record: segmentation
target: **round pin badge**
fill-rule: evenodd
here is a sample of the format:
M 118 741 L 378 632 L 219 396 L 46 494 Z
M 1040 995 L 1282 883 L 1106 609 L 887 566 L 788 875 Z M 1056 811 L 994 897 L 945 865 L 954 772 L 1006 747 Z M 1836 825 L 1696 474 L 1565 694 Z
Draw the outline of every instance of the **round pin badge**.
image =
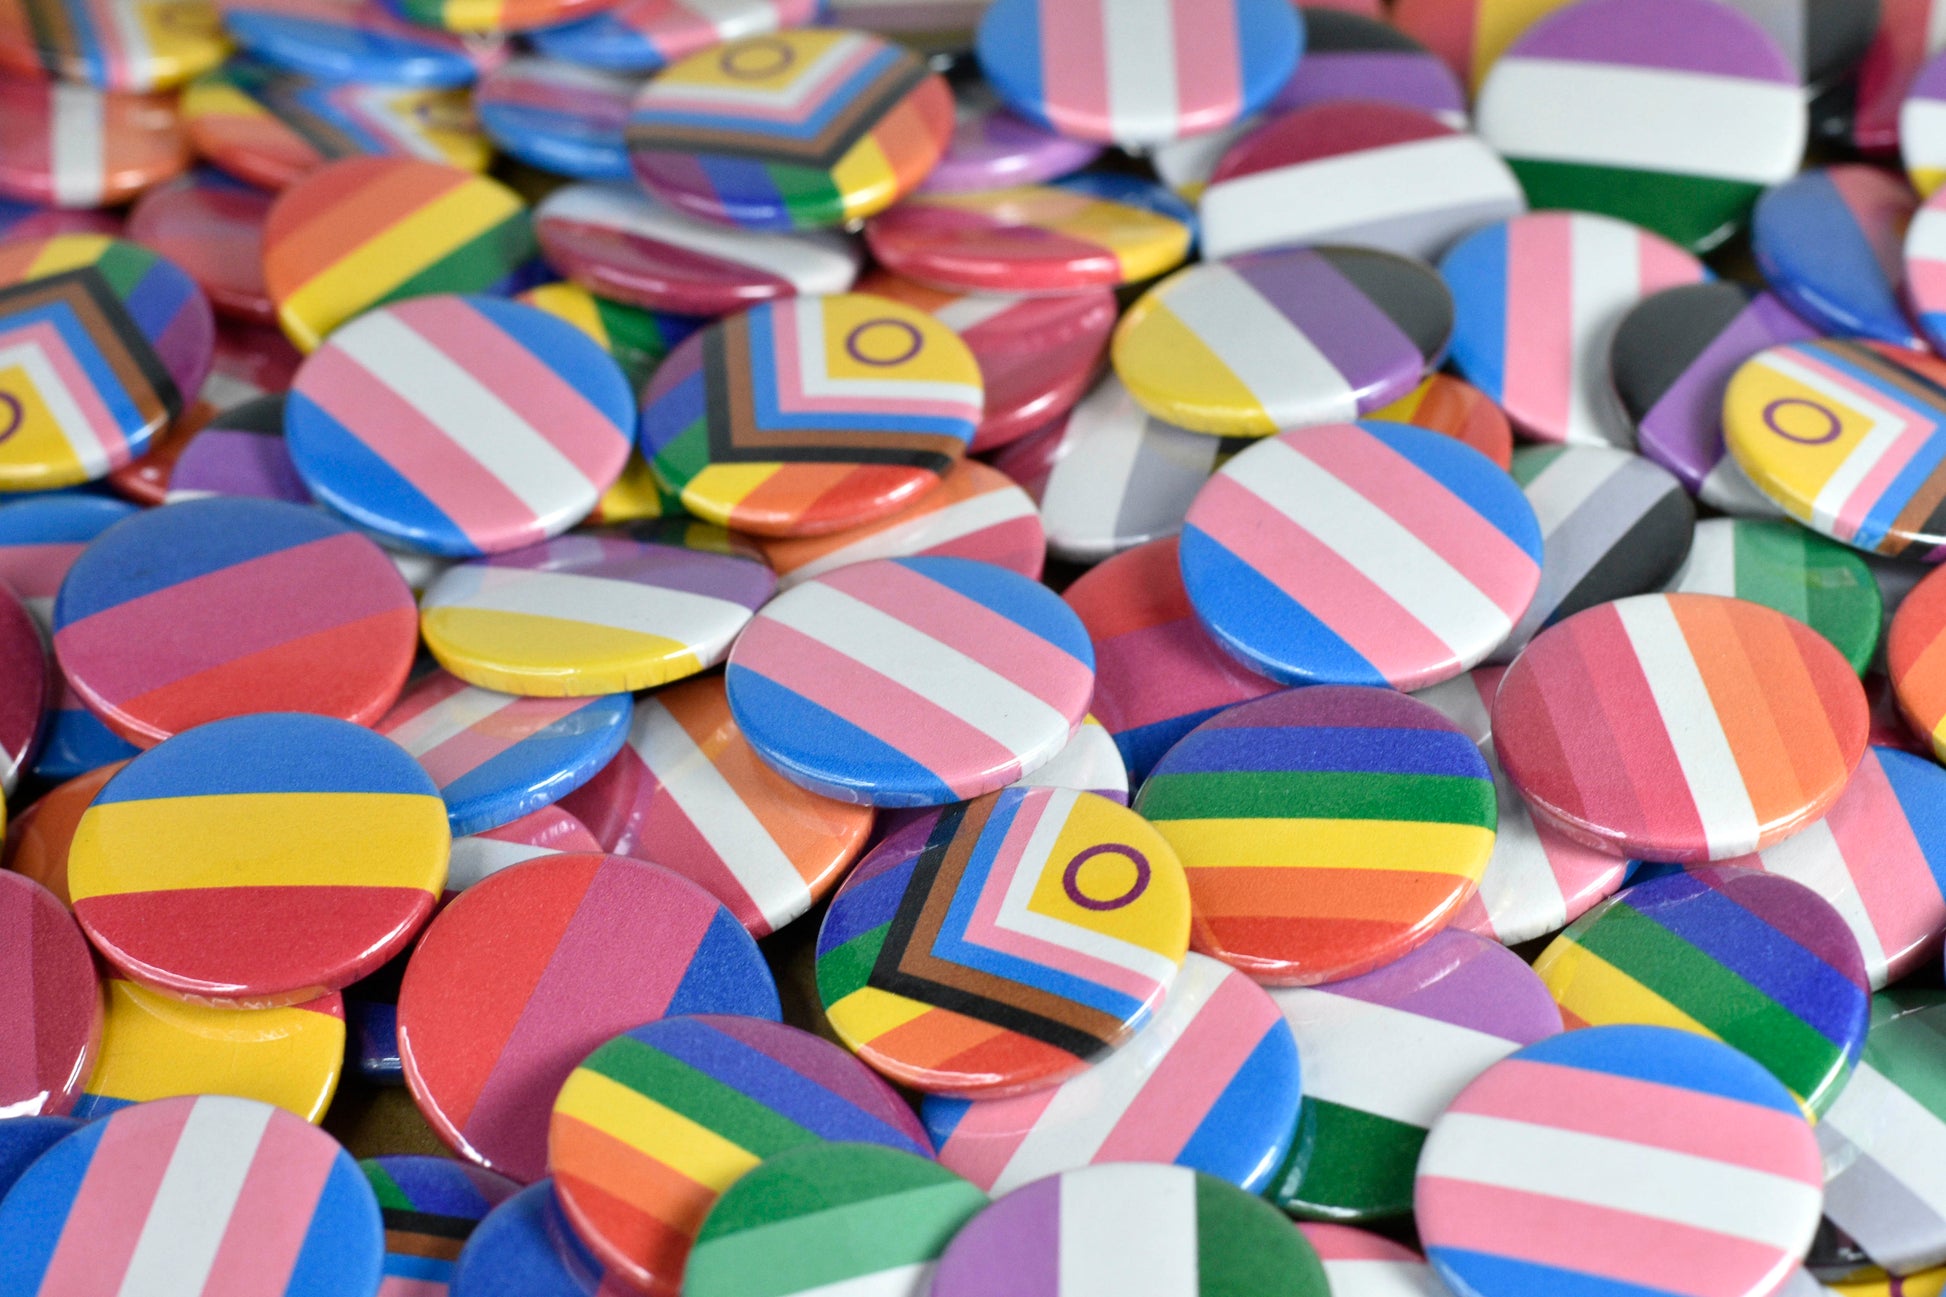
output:
M 1477 888 L 1455 915 L 1450 926 L 1512 946 L 1555 932 L 1623 885 L 1630 862 L 1575 841 L 1549 825 L 1537 823 L 1500 765 L 1491 736 L 1491 705 L 1506 668 L 1485 666 L 1413 694 L 1459 726 L 1478 746 L 1493 777 L 1497 806 L 1497 823 L 1493 851 Z
M 1831 642 L 1861 676 L 1875 657 L 1884 618 L 1883 598 L 1862 555 L 1790 522 L 1719 518 L 1699 523 L 1685 565 L 1665 588 L 1673 592 L 1728 595 L 1773 608 L 1807 624 Z
M 622 752 L 562 804 L 593 832 L 605 851 L 651 860 L 698 883 L 727 906 L 753 935 L 766 936 L 806 912 L 835 884 L 865 846 L 873 824 L 871 808 L 833 801 L 796 786 L 765 765 L 740 731 L 730 710 L 721 676 L 683 682 L 640 700 Z
M 366 1297 L 380 1283 L 384 1238 L 378 1206 L 358 1166 L 336 1140 L 284 1111 L 245 1098 L 205 1095 L 142 1104 L 80 1129 L 50 1149 L 16 1183 L 0 1208 L 0 1246 L 14 1262 L 7 1279 L 11 1292 L 27 1297 L 119 1289 L 122 1285 L 162 1284 L 177 1291 L 209 1291 L 246 1282 L 271 1291 L 312 1293 L 319 1297 Z
M 945 1165 L 992 1194 L 1004 1194 L 1040 1178 L 1100 1162 L 1174 1163 L 1206 1173 L 1251 1191 L 1260 1191 L 1289 1150 L 1298 1124 L 1299 1048 L 1275 1001 L 1246 975 L 1204 955 L 1189 953 L 1155 1017 L 1132 1040 L 1094 1066 L 1053 1088 L 1006 1098 L 969 1100 L 927 1095 L 920 1113 Z
M 1936 562 L 1946 544 L 1946 527 L 1934 520 L 1936 492 L 1931 475 L 1946 441 L 1946 373 L 1923 355 L 1880 344 L 1823 340 L 1772 347 L 1747 360 L 1736 372 L 1725 394 L 1723 420 L 1727 447 L 1760 490 L 1790 516 L 1814 530 L 1861 550 Z
M 412 686 L 374 727 L 412 755 L 432 777 L 446 803 L 453 836 L 474 834 L 500 827 L 561 798 L 591 780 L 622 747 L 629 734 L 634 702 L 627 693 L 590 698 L 526 698 L 473 687 L 445 672 L 433 670 Z
M 385 1155 L 358 1163 L 377 1197 L 387 1240 L 380 1292 L 389 1295 L 392 1288 L 407 1292 L 418 1286 L 432 1289 L 431 1297 L 445 1297 L 453 1280 L 456 1261 L 467 1239 L 491 1210 L 520 1191 L 518 1185 L 500 1175 L 448 1159 L 421 1155 Z
M 852 1142 L 802 1146 L 772 1156 L 728 1188 L 704 1220 L 684 1274 L 683 1290 L 694 1297 L 810 1297 L 822 1290 L 899 1293 L 924 1283 L 933 1263 L 959 1229 L 989 1202 L 984 1192 L 930 1159 L 896 1149 Z
M 550 804 L 499 827 L 454 839 L 444 901 L 492 874 L 524 861 L 562 854 L 601 853 L 605 849 L 583 822 L 557 804 Z
M 673 1014 L 732 1013 L 775 1021 L 780 1013 L 777 989 L 760 951 L 733 916 L 699 887 L 656 865 L 588 852 L 530 860 L 492 874 L 460 894 L 429 926 L 406 969 L 399 997 L 399 1037 L 407 1082 L 421 1112 L 441 1139 L 466 1159 L 519 1180 L 532 1181 L 545 1173 L 549 1104 L 588 1053 L 615 1034 Z
M 285 395 L 255 398 L 228 412 L 220 414 L 189 437 L 171 467 L 166 501 L 173 503 L 210 496 L 244 496 L 310 505 L 314 498 L 293 463 L 284 434 Z
M 136 758 L 104 786 L 76 828 L 69 860 L 69 887 L 77 917 L 105 957 L 135 981 L 175 995 L 252 1008 L 300 1003 L 364 977 L 404 947 L 430 914 L 443 882 L 450 841 L 444 805 L 426 772 L 397 745 L 356 725 L 324 717 L 282 713 L 213 721 Z
M 1069 562 L 1093 563 L 1149 541 L 1179 532 L 1193 499 L 1213 472 L 1255 439 L 1214 437 L 1173 426 L 1141 409 L 1120 379 L 1109 373 L 1069 413 L 1002 449 L 993 461 L 996 468 L 1018 481 L 1037 504 L 1049 554 Z
M 1301 429 L 1257 442 L 1220 468 L 1198 492 L 1187 514 L 1180 548 L 1183 582 L 1199 618 L 1224 648 L 1259 673 L 1288 684 L 1335 683 L 1420 688 L 1469 670 L 1500 646 L 1533 599 L 1542 574 L 1542 531 L 1518 484 L 1483 456 L 1439 434 L 1406 425 L 1366 421 Z
M 1183 1167 L 1123 1163 L 1087 1167 L 1039 1180 L 999 1199 L 960 1231 L 933 1271 L 933 1297 L 970 1297 L 1032 1286 L 1034 1292 L 1063 1295 L 1139 1290 L 1217 1297 L 1325 1297 L 1331 1291 L 1317 1253 L 1288 1220 L 1261 1199 L 1216 1178 Z
M 1902 179 L 1879 168 L 1861 164 L 1842 164 L 1812 169 L 1766 192 L 1754 209 L 1750 233 L 1751 249 L 1769 287 L 1799 316 L 1827 334 L 1866 337 L 1911 348 L 1922 345 L 1901 299 L 1904 268 L 1903 248 L 1920 200 Z
M 1195 910 L 1191 936 L 1196 947 L 1270 984 L 1307 985 L 1359 975 L 1397 959 L 1435 935 L 1479 883 L 1494 844 L 1496 803 L 1491 773 L 1472 739 L 1432 707 L 1389 690 L 1354 686 L 1312 686 L 1234 706 L 1203 722 L 1169 749 L 1140 784 L 1133 808 L 1154 824 L 1182 860 Z
M 973 354 L 984 384 L 983 415 L 968 448 L 973 454 L 993 451 L 1020 439 L 1071 409 L 1106 367 L 1107 348 L 1119 309 L 1112 293 L 1106 287 L 1045 297 L 943 291 L 895 275 L 874 272 L 859 284 L 860 291 L 904 302 L 928 313 L 958 333 Z
M 416 610 L 411 593 L 386 555 L 368 539 L 312 509 L 264 499 L 222 498 L 190 501 L 133 516 L 95 541 L 72 566 L 54 607 L 54 647 L 71 686 L 113 731 L 144 747 L 208 721 L 253 712 L 310 712 L 365 724 L 377 721 L 399 696 L 416 648 Z
M 366 158 L 341 160 L 319 169 L 281 194 L 265 227 L 264 274 L 284 331 L 301 351 L 314 350 L 326 335 L 355 315 L 402 298 L 439 293 L 475 293 L 493 290 L 533 256 L 534 241 L 525 206 L 510 188 L 455 167 L 409 159 Z
M 1475 115 L 1481 138 L 1508 161 L 1535 208 L 1575 207 L 1640 224 L 1687 248 L 1708 248 L 1720 242 L 1743 220 L 1762 190 L 1796 174 L 1808 137 L 1808 114 L 1797 71 L 1761 24 L 1732 7 L 1709 0 L 1585 0 L 1537 21 L 1495 61 L 1481 86 Z
M 35 881 L 18 873 L 0 871 L 0 929 L 11 968 L 0 988 L 0 1031 L 8 1043 L 9 1066 L 0 1078 L 0 1109 L 11 1118 L 66 1115 L 75 1107 L 82 1085 L 99 1056 L 103 1014 L 101 989 L 87 940 L 60 898 Z
M 1647 230 L 1592 213 L 1542 211 L 1480 230 L 1461 241 L 1441 260 L 1440 271 L 1452 293 L 1457 315 L 1451 358 L 1458 374 L 1500 404 L 1521 432 L 1536 441 L 1629 446 L 1629 429 L 1609 388 L 1609 359 L 1614 333 L 1633 304 L 1664 289 L 1709 280 L 1712 275 L 1695 257 Z
M 273 197 L 209 169 L 187 175 L 146 192 L 129 211 L 127 239 L 152 249 L 186 272 L 202 289 L 216 312 L 257 323 L 275 323 L 275 309 L 263 284 L 262 259 L 263 228 Z
M 1725 281 L 1680 286 L 1655 293 L 1629 309 L 1615 332 L 1610 351 L 1610 379 L 1642 455 L 1676 475 L 1686 489 L 1705 503 L 1730 513 L 1761 518 L 1777 516 L 1782 512 L 1757 490 L 1723 445 L 1723 396 L 1733 375 L 1745 360 L 1772 346 L 1812 340 L 1819 335 L 1775 295 Z
M 231 48 L 216 4 L 209 0 L 8 0 L 0 8 L 0 65 L 25 75 L 44 76 L 115 91 L 145 92 L 171 89 L 221 62 Z
M 412 23 L 461 33 L 493 35 L 527 31 L 568 22 L 609 7 L 610 0 L 381 0 L 389 10 Z
M 1773 1290 L 1806 1251 L 1818 1226 L 1822 1175 L 1816 1137 L 1787 1092 L 1757 1064 L 1725 1044 L 1661 1026 L 1629 1026 L 1569 1032 L 1538 1042 L 1495 1064 L 1464 1089 L 1431 1129 L 1418 1170 L 1414 1199 L 1420 1239 L 1445 1285 L 1484 1297 L 1527 1297 L 1563 1280 L 1596 1292 L 1672 1285 L 1700 1297 L 1753 1297 Z M 1700 1237 L 1739 1240 L 1712 1254 L 1716 1264 L 1700 1270 L 1682 1246 Z M 1625 1175 L 1584 1156 L 1597 1146 L 1632 1168 Z
M 1870 1026 L 1859 1065 L 1818 1128 L 1818 1144 L 1833 1173 L 1826 1178 L 1824 1214 L 1877 1264 L 1910 1276 L 1946 1262 L 1946 1199 L 1929 1175 L 1928 1151 L 1946 1146 L 1946 1104 L 1925 1082 L 1946 1055 L 1939 1028 L 1946 1023 L 1946 996 L 1934 991 L 1903 989 L 1872 997 Z
M 579 284 L 559 282 L 542 285 L 519 294 L 516 300 L 568 321 L 601 345 L 620 366 L 632 392 L 639 390 L 673 348 L 701 327 L 702 322 L 691 317 L 653 311 L 600 297 Z M 618 523 L 658 513 L 617 515 L 618 502 L 610 498 L 619 490 L 637 491 L 645 479 L 651 497 L 658 491 L 639 452 L 631 454 L 627 467 L 591 518 L 598 522 Z
M 0 776 L 0 791 L 11 797 L 23 772 L 34 766 L 46 714 L 60 684 L 58 673 L 49 657 L 42 627 L 26 606 L 10 589 L 0 584 Z M 0 804 L 0 828 L 5 826 L 5 808 Z
M 248 183 L 279 191 L 334 160 L 366 156 L 423 158 L 476 172 L 485 170 L 492 156 L 492 145 L 480 131 L 464 89 L 370 84 L 317 79 L 239 60 L 194 81 L 182 94 L 183 126 L 199 153 L 214 165 Z
M 1538 819 L 1617 855 L 1692 863 L 1747 854 L 1772 845 L 1821 817 L 1835 802 L 1862 756 L 1868 724 L 1865 698 L 1854 671 L 1831 643 L 1793 617 L 1741 600 L 1702 594 L 1655 594 L 1623 599 L 1583 611 L 1544 632 L 1514 661 L 1493 702 L 1493 734 L 1499 758 Z
M 1934 196 L 1921 206 L 1909 227 L 1904 244 L 1905 298 L 1927 340 L 1937 346 L 1946 335 L 1946 192 L 1935 192 Z
M 1825 1112 L 1844 1087 L 1863 1047 L 1869 1015 L 1869 990 L 1859 946 L 1840 914 L 1808 886 L 1785 877 L 1726 866 L 1709 866 L 1643 882 L 1591 909 L 1552 942 L 1533 965 L 1571 1027 L 1640 1023 L 1678 1027 L 1733 1045 L 1772 1073 L 1812 1115 Z
M 659 478 L 697 518 L 763 536 L 816 536 L 861 525 L 896 513 L 934 488 L 963 454 L 983 415 L 984 385 L 974 354 L 947 324 L 906 304 L 864 293 L 766 302 L 714 324 L 684 342 L 666 360 L 641 396 L 640 445 Z
M 328 81 L 442 87 L 466 87 L 506 54 L 502 41 L 462 37 L 400 19 L 375 0 L 217 0 L 226 30 L 245 54 L 265 64 Z
M 1196 431 L 1230 435 L 1263 435 L 1291 428 L 1355 418 L 1407 395 L 1443 357 L 1454 330 L 1454 298 L 1431 268 L 1409 258 L 1365 248 L 1275 248 L 1189 267 L 1152 288 L 1123 315 L 1111 349 L 1115 370 L 1138 402 L 1156 416 Z
M 569 23 L 535 29 L 527 34 L 527 41 L 544 55 L 587 67 L 640 76 L 657 71 L 689 55 L 719 44 L 784 29 L 810 25 L 823 14 L 820 0 L 623 0 L 619 3 Z
M 632 174 L 622 132 L 639 79 L 555 60 L 521 56 L 485 73 L 474 92 L 474 106 L 482 129 L 501 150 L 519 160 L 551 173 L 581 180 L 628 180 Z
M 1195 240 L 1195 215 L 1188 206 L 1168 191 L 1146 180 L 1116 173 L 1087 173 L 1048 183 L 966 193 L 920 194 L 867 223 L 866 239 L 878 263 L 897 274 L 947 290 L 995 293 L 1064 294 L 1092 287 L 1110 288 L 1152 279 L 1183 264 Z
M 1377 4 L 1366 5 L 1363 12 L 1354 12 L 1354 4 L 1304 5 L 1305 48 L 1296 70 L 1268 104 L 1273 112 L 1288 112 L 1321 103 L 1354 100 L 1381 101 L 1416 108 L 1453 127 L 1463 129 L 1468 121 L 1468 92 L 1457 75 L 1419 40 L 1386 20 Z
M 0 1197 L 4 1195 L 35 1161 L 68 1134 L 81 1129 L 82 1123 L 74 1118 L 45 1116 L 24 1116 L 8 1119 L 0 1125 Z
M 541 697 L 574 697 L 634 691 L 691 676 L 723 661 L 735 639 L 775 589 L 775 577 L 755 553 L 715 527 L 678 525 L 648 532 L 640 540 L 621 535 L 574 534 L 450 569 L 430 586 L 422 602 L 421 628 L 427 647 L 448 672 L 481 688 Z
M 1305 1101 L 1292 1153 L 1276 1169 L 1266 1195 L 1286 1211 L 1309 1220 L 1366 1221 L 1404 1216 L 1412 1205 L 1413 1173 L 1429 1127 L 1458 1093 L 1488 1067 L 1523 1047 L 1561 1032 L 1560 1014 L 1543 984 L 1517 955 L 1480 936 L 1451 931 L 1437 934 L 1428 944 L 1374 972 L 1322 986 L 1274 989 L 1269 993 L 1296 1040 L 1305 1071 Z
M 1213 6 L 1193 7 L 1185 0 L 1169 0 L 1148 13 L 1145 40 L 1126 40 L 1114 11 L 1101 5 L 1060 0 L 994 0 L 980 22 L 977 49 L 983 76 L 1015 111 L 1066 136 L 1139 149 L 1218 130 L 1257 112 L 1289 78 L 1304 48 L 1304 26 L 1295 6 L 1283 0 L 1225 0 Z
M 1074 173 L 1097 159 L 1104 150 L 1101 144 L 1067 137 L 1026 119 L 1006 107 L 983 80 L 955 86 L 956 121 L 943 157 L 921 186 L 920 193 L 960 193 L 1038 184 Z
M 979 796 L 1033 773 L 1067 743 L 1087 712 L 1094 679 L 1094 656 L 1081 622 L 1052 592 L 1017 573 L 973 560 L 935 557 L 861 562 L 801 583 L 760 609 L 731 652 L 726 679 L 732 709 L 747 738 L 768 763 L 804 787 L 843 800 L 881 806 L 937 805 Z
M 1525 213 L 1527 204 L 1519 183 L 1500 157 L 1477 137 L 1412 107 L 1367 100 L 1324 102 L 1283 114 L 1242 138 L 1225 153 L 1197 203 L 1203 254 L 1216 259 L 1278 245 L 1323 243 L 1369 247 L 1431 260 L 1474 229 Z
M 0 868 L 21 874 L 42 885 L 65 905 L 71 905 L 67 879 L 68 861 L 73 834 L 81 816 L 105 783 L 127 763 L 119 761 L 65 781 L 41 794 L 6 825 L 5 843 L 0 849 Z
M 954 557 L 983 561 L 1033 579 L 1040 578 L 1048 548 L 1040 516 L 1030 495 L 1003 472 L 974 460 L 962 460 L 951 468 L 940 485 L 906 509 L 881 521 L 824 536 L 761 541 L 764 556 L 778 576 L 781 591 L 850 564 L 878 559 L 918 557 Z
M 544 1179 L 521 1190 L 492 1210 L 472 1231 L 453 1266 L 449 1289 L 450 1297 L 596 1297 L 605 1279 L 600 1267 L 577 1239 L 561 1211 L 552 1180 Z
M 1091 707 L 1122 753 L 1131 779 L 1139 785 L 1169 748 L 1204 721 L 1231 706 L 1278 691 L 1278 684 L 1247 669 L 1214 641 L 1198 620 L 1182 582 L 1176 538 L 1164 538 L 1139 545 L 1092 568 L 1071 586 L 1064 597 L 1086 629 L 1096 657 L 1096 685 Z
M 361 527 L 412 548 L 454 558 L 506 552 L 558 535 L 583 519 L 619 475 L 629 453 L 635 406 L 623 374 L 604 348 L 572 325 L 536 308 L 489 297 L 440 294 L 414 298 L 370 311 L 331 335 L 299 368 L 285 412 L 288 451 L 315 497 Z
M 1448 374 L 1434 373 L 1404 397 L 1371 413 L 1373 418 L 1382 422 L 1405 423 L 1438 432 L 1480 452 L 1502 469 L 1509 468 L 1513 452 L 1513 433 L 1508 419 L 1495 403 L 1473 386 Z
M 840 1039 L 882 1074 L 929 1093 L 985 1100 L 1047 1086 L 1083 1072 L 1149 1023 L 1177 979 L 1189 939 L 1191 896 L 1169 842 L 1138 815 L 1101 797 L 1069 790 L 1014 788 L 946 809 L 934 820 L 912 824 L 879 846 L 853 871 L 825 913 L 816 948 L 817 989 L 827 1017 Z
M 1541 526 L 1544 557 L 1539 587 L 1522 618 L 1492 657 L 1508 662 L 1542 630 L 1579 611 L 1617 599 L 1661 589 L 1679 570 L 1690 549 L 1695 526 L 1695 505 L 1679 481 L 1648 459 L 1606 446 L 1523 447 L 1515 452 L 1510 469 Z
M 688 215 L 628 185 L 570 184 L 554 191 L 535 210 L 535 230 L 547 261 L 559 272 L 603 297 L 648 309 L 714 317 L 779 297 L 834 295 L 850 291 L 862 260 L 856 239 L 839 231 L 771 232 L 723 227 Z
M 334 1097 L 345 1066 L 347 1031 L 343 998 L 336 992 L 292 1006 L 250 1009 L 191 1003 L 116 976 L 105 979 L 106 1006 L 99 1057 L 88 1076 L 74 1114 L 91 1121 L 139 1103 L 200 1094 L 226 1094 L 271 1104 L 315 1125 L 322 1121 Z
M 914 1115 L 892 1088 L 830 1043 L 797 1028 L 753 1018 L 703 1014 L 666 1017 L 615 1036 L 580 1061 L 554 1099 L 548 1130 L 548 1165 L 564 1214 L 602 1267 L 642 1292 L 695 1291 L 683 1272 L 698 1231 L 722 1194 L 775 1155 L 835 1141 L 893 1149 L 930 1165 L 931 1146 Z
M 881 212 L 915 190 L 942 156 L 953 125 L 952 96 L 945 82 L 908 48 L 862 32 L 828 28 L 795 30 L 742 38 L 687 56 L 655 76 L 637 96 L 627 124 L 626 142 L 637 178 L 653 195 L 692 215 L 726 225 L 765 230 L 815 229 L 841 225 Z
M 19 358 L 0 379 L 0 485 L 14 491 L 67 486 L 98 479 L 141 455 L 164 428 L 183 413 L 210 369 L 215 330 L 208 302 L 189 276 L 171 262 L 136 244 L 96 235 L 74 234 L 0 244 L 0 342 Z

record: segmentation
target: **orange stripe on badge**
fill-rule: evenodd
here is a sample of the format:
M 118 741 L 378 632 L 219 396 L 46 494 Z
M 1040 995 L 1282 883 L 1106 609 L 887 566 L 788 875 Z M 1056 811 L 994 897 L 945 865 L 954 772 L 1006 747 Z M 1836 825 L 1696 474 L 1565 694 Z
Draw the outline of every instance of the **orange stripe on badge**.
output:
M 277 260 L 293 292 L 339 262 L 350 251 L 365 245 L 378 233 L 414 215 L 438 198 L 477 179 L 470 173 L 453 168 L 380 166 L 374 168 L 373 181 L 348 196 L 343 189 L 327 188 L 317 210 L 302 213 L 293 227 L 276 235 Z

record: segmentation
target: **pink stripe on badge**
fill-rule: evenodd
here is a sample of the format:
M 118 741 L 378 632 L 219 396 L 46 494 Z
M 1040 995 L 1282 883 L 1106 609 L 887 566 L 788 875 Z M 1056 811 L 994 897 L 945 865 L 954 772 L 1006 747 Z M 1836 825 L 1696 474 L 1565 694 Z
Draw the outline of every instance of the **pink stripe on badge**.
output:
M 1505 333 L 1503 341 L 1503 404 L 1542 427 L 1565 427 L 1570 412 L 1575 342 L 1573 335 L 1573 221 L 1563 220 L 1516 221 L 1507 228 Z
M 762 636 L 745 635 L 739 644 L 739 664 L 834 713 L 909 757 L 916 752 L 926 752 L 934 761 L 959 768 L 998 770 L 1019 773 L 1019 757 L 939 705 L 844 654 L 792 628 L 771 621 Z
M 588 700 L 581 698 L 547 699 L 511 699 L 491 715 L 484 717 L 417 757 L 421 764 L 442 788 L 533 737 L 540 730 L 579 710 Z
M 1152 1161 L 1174 1156 L 1186 1147 L 1269 1030 L 1282 1028 L 1282 1021 L 1266 1015 L 1266 997 L 1243 975 L 1233 971 L 1225 973 L 1211 996 L 1166 1054 L 1091 1160 L 1095 1162 Z
M 1111 115 L 1106 34 L 1111 0 L 1063 0 L 1059 3 L 1039 3 L 1041 68 L 1058 68 L 1062 90 L 1061 99 L 1063 108 L 1107 122 Z
M 282 1289 L 296 1265 L 309 1231 L 318 1200 L 339 1153 L 338 1146 L 279 1109 L 265 1127 L 249 1169 L 242 1184 L 203 1291 L 212 1294 L 276 1293 Z
M 147 1218 L 194 1105 L 183 1104 L 144 1123 L 107 1123 L 67 1214 L 58 1243 L 41 1282 L 40 1292 L 68 1297 L 117 1297 Z
M 1085 693 L 1092 687 L 1093 671 L 1071 655 L 1015 621 L 901 564 L 889 563 L 838 568 L 820 578 L 822 583 L 874 608 L 970 658 L 1054 708 L 1077 691 Z
M 875 415 L 891 413 L 953 419 L 976 418 L 980 414 L 966 402 L 947 400 L 892 399 L 878 395 L 843 394 L 827 397 L 814 396 L 804 388 L 804 356 L 798 344 L 799 312 L 813 309 L 791 300 L 770 305 L 772 343 L 775 353 L 772 370 L 781 405 L 794 411 L 813 411 L 836 414 L 854 414 L 864 410 Z
M 991 1103 L 972 1102 L 939 1152 L 941 1163 L 980 1187 L 990 1191 L 1061 1089 L 1057 1086 Z
M 1938 433 L 1938 426 L 1907 422 L 1891 445 L 1884 450 L 1846 496 L 1839 509 L 1833 534 L 1844 540 L 1853 536 L 1873 507 L 1914 457 Z M 1813 372 L 1840 391 L 1855 390 L 1861 386 L 1858 380 L 1823 363 L 1811 348 L 1793 347 L 1790 353 L 1793 362 Z
M 306 394 L 359 441 L 365 443 L 471 539 L 490 533 L 498 540 L 506 531 L 502 524 L 507 517 L 524 516 L 533 520 L 517 534 L 529 541 L 542 540 L 545 530 L 526 503 L 443 431 L 341 349 L 327 345 L 306 359 Z M 373 446 L 352 429 L 384 428 L 389 433 L 383 446 Z
M 1844 793 L 1825 821 L 1838 846 L 1847 873 L 1888 958 L 1887 981 L 1898 980 L 1938 944 L 1933 939 L 1913 943 L 1915 918 L 1939 914 L 1942 902 L 1941 892 L 1905 814 L 1890 812 L 1899 805 L 1876 752 L 1868 750 Z
M 1234 0 L 1171 0 L 1178 117 L 1182 134 L 1188 135 L 1229 125 L 1242 114 L 1241 70 L 1243 58 L 1238 35 Z
M 88 542 L 0 545 L 0 580 L 24 599 L 53 598 L 68 571 Z
M 54 371 L 66 393 L 79 408 L 86 424 L 112 459 L 117 451 L 126 451 L 127 444 L 121 428 L 99 396 L 93 381 L 75 361 L 67 341 L 53 325 L 41 321 L 8 331 L 10 337 L 34 346 Z M 63 431 L 63 438 L 73 444 Z

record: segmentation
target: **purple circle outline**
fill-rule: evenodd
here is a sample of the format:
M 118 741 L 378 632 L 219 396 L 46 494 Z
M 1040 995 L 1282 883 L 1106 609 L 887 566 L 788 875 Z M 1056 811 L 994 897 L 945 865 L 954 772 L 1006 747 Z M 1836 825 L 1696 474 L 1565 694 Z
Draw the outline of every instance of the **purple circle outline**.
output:
M 853 327 L 847 335 L 845 343 L 847 354 L 858 363 L 875 367 L 889 367 L 904 363 L 918 354 L 924 348 L 924 337 L 918 328 L 907 321 L 886 317 L 877 317 L 865 321 Z M 859 345 L 859 338 L 865 331 L 880 326 L 890 326 L 904 331 L 910 339 L 910 345 L 904 353 L 889 359 L 876 359 L 863 354 Z
M 1767 428 L 1775 434 L 1794 443 L 1809 446 L 1825 445 L 1835 440 L 1842 434 L 1842 421 L 1836 413 L 1823 404 L 1802 397 L 1784 397 L 1772 401 L 1764 407 L 1763 420 Z M 1815 438 L 1806 438 L 1784 430 L 1777 421 L 1776 413 L 1782 406 L 1806 406 L 1821 413 L 1831 424 L 1830 432 Z
M 1138 850 L 1125 844 L 1103 843 L 1085 849 L 1072 857 L 1064 871 L 1062 881 L 1064 890 L 1069 899 L 1077 905 L 1090 911 L 1105 912 L 1119 909 L 1131 904 L 1143 895 L 1151 879 L 1151 868 L 1145 856 Z M 1088 896 L 1080 890 L 1078 882 L 1080 867 L 1094 856 L 1112 853 L 1130 859 L 1136 870 L 1135 882 L 1123 896 L 1106 900 L 1098 900 Z

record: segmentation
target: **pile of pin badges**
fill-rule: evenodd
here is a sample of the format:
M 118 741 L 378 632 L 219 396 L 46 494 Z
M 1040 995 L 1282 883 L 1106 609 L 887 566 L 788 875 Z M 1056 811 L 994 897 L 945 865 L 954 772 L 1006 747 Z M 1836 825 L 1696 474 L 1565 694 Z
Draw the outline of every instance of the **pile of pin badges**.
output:
M 67 0 L 0 1 L 0 1297 L 679 1297 L 1938 1297 L 1946 1266 L 1946 0 Z

